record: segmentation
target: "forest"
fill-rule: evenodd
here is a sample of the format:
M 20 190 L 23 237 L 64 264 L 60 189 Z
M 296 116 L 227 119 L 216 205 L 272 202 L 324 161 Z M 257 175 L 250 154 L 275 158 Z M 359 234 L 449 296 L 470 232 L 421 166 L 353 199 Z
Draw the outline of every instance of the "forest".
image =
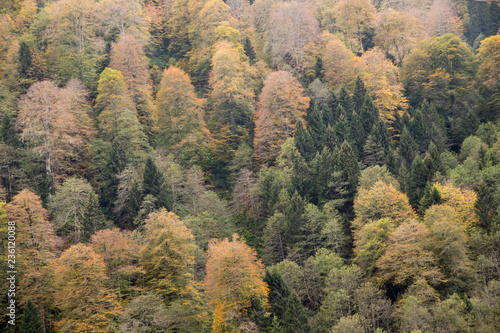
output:
M 27 333 L 85 332 L 132 333 L 239 333 L 392 333 L 500 332 L 500 2 L 455 0 L 0 0 L 0 331 Z

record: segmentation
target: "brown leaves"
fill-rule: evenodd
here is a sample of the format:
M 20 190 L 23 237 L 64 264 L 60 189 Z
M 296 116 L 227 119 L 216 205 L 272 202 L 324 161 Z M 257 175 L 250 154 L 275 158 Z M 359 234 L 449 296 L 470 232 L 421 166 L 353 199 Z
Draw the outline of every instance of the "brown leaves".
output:
M 16 125 L 17 129 L 21 130 L 21 139 L 28 142 L 33 148 L 34 152 L 45 160 L 47 176 L 62 175 L 68 167 L 71 159 L 81 150 L 93 133 L 91 121 L 87 113 L 88 107 L 86 100 L 86 93 L 81 82 L 72 79 L 65 88 L 59 88 L 51 81 L 36 82 L 22 98 L 19 103 L 20 110 Z
M 257 159 L 263 164 L 272 164 L 279 152 L 279 148 L 289 136 L 293 135 L 297 121 L 302 121 L 306 114 L 310 99 L 304 95 L 304 90 L 300 84 L 290 73 L 283 71 L 278 71 L 268 75 L 261 93 L 259 97 L 259 104 L 254 116 L 255 126 L 255 132 L 254 145 Z
M 389 238 L 387 249 L 383 256 L 377 261 L 376 266 L 379 270 L 377 274 L 380 278 L 382 282 L 388 282 L 396 285 L 409 286 L 417 280 L 422 277 L 434 286 L 444 281 L 444 277 L 437 266 L 437 262 L 432 252 L 425 250 L 420 240 L 428 236 L 428 229 L 421 223 L 414 220 L 402 224 L 393 231 Z

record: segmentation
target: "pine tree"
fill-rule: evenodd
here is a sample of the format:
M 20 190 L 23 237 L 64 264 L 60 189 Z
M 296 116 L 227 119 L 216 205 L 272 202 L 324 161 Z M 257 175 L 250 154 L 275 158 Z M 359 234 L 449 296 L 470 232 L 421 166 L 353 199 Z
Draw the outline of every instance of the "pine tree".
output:
M 83 234 L 81 238 L 81 242 L 86 242 L 90 240 L 91 236 L 99 230 L 105 229 L 107 226 L 105 217 L 99 205 L 99 202 L 96 195 L 93 193 L 91 193 L 84 209 L 82 223 Z
M 295 145 L 297 149 L 306 161 L 310 161 L 313 157 L 316 150 L 314 144 L 314 142 L 308 130 L 304 128 L 302 122 L 298 122 L 296 127 L 296 131 L 294 135 L 294 139 Z
M 329 104 L 324 104 L 321 108 L 321 112 L 323 120 L 323 124 L 324 123 L 326 127 L 334 125 L 338 117 L 335 112 L 336 109 L 337 111 L 337 107 L 336 103 L 327 103 Z
M 325 134 L 325 147 L 329 149 L 331 151 L 335 150 L 335 147 L 340 146 L 338 137 L 336 133 L 336 129 L 335 127 L 328 124 Z
M 360 175 L 360 171 L 356 157 L 349 144 L 345 141 L 344 141 L 339 152 L 338 161 L 339 170 L 341 174 L 341 179 L 345 182 L 345 186 L 346 196 L 345 195 L 346 202 L 342 210 L 350 216 L 352 214 L 352 210 L 354 199 L 356 192 Z
M 304 212 L 305 204 L 303 199 L 296 190 L 290 200 L 290 204 L 285 215 L 286 219 L 285 234 L 284 232 L 286 245 L 289 247 L 295 244 L 300 240 L 301 236 L 301 228 L 305 221 L 303 216 Z
M 329 190 L 329 186 L 336 162 L 334 154 L 325 146 L 321 152 L 317 154 L 311 162 L 312 175 L 310 176 L 312 179 L 312 185 L 309 194 L 311 202 L 317 205 L 321 205 L 327 201 L 332 199 L 331 194 Z
M 354 96 L 353 97 L 355 110 L 359 112 L 359 111 L 362 107 L 365 101 L 367 94 L 367 92 L 364 83 L 361 78 L 358 75 L 355 82 Z
M 114 140 L 111 147 L 111 150 L 108 157 L 106 167 L 101 181 L 100 202 L 101 207 L 103 208 L 106 215 L 110 217 L 112 216 L 113 207 L 117 197 L 118 180 L 116 176 L 124 170 L 129 162 L 128 156 L 121 141 Z
M 368 93 L 366 93 L 363 100 L 361 107 L 359 109 L 359 114 L 360 122 L 362 125 L 364 130 L 368 135 L 372 129 L 374 124 L 379 121 L 379 112 Z
M 143 196 L 150 194 L 158 199 L 158 207 L 165 207 L 169 210 L 171 209 L 171 205 L 168 199 L 167 194 L 167 189 L 165 185 L 165 180 L 163 175 L 158 169 L 152 158 L 148 157 L 145 164 L 143 180 L 143 188 L 142 192 Z
M 428 148 L 426 155 L 424 159 L 424 163 L 429 173 L 429 180 L 431 180 L 437 172 L 443 173 L 443 167 L 441 162 L 441 158 L 437 147 L 434 143 L 435 142 L 431 141 Z
M 366 142 L 367 134 L 364 129 L 363 124 L 362 124 L 360 115 L 356 112 L 353 112 L 351 123 L 351 127 L 354 138 L 355 148 L 356 152 L 361 156 L 363 152 L 363 148 Z
M 27 42 L 21 39 L 19 51 L 20 68 L 20 72 L 26 77 L 27 77 L 32 64 L 32 57 L 31 50 Z
M 282 323 L 284 333 L 305 333 L 312 332 L 312 327 L 310 326 L 307 314 L 300 300 L 295 292 L 291 292 L 293 293 L 287 299 L 286 309 Z
M 405 166 L 409 171 L 411 169 L 411 165 L 414 159 L 418 152 L 418 146 L 408 128 L 404 126 L 399 143 L 398 149 L 398 155 L 402 162 Z
M 326 132 L 326 127 L 322 117 L 321 113 L 316 104 L 317 103 L 312 103 L 312 109 L 308 115 L 307 119 L 308 125 L 308 130 L 311 136 L 314 145 L 315 151 L 321 151 L 324 145 L 325 136 Z
M 343 85 L 340 90 L 339 97 L 339 104 L 343 109 L 348 121 L 350 122 L 352 115 L 354 111 L 354 103 L 351 96 L 350 95 L 347 90 Z
M 19 330 L 20 333 L 39 333 L 43 331 L 42 324 L 40 321 L 38 314 L 38 311 L 35 305 L 30 298 L 27 300 L 23 313 L 22 319 Z
M 269 218 L 266 223 L 266 227 L 264 229 L 262 239 L 263 237 L 263 251 L 264 249 L 263 261 L 267 264 L 274 264 L 278 263 L 282 261 L 287 258 L 288 253 L 285 240 L 285 229 L 286 223 L 285 214 L 277 212 Z
M 429 180 L 430 175 L 428 169 L 418 154 L 412 163 L 409 182 L 408 187 L 408 192 L 407 192 L 410 203 L 414 209 L 418 208 L 421 199 L 424 193 L 425 186 Z
M 440 204 L 442 203 L 441 195 L 437 189 L 429 183 L 427 183 L 423 193 L 423 195 L 419 203 L 418 211 L 421 216 L 423 216 L 426 210 L 433 205 Z
M 363 162 L 366 166 L 381 165 L 385 164 L 386 158 L 386 153 L 384 147 L 377 142 L 375 137 L 371 133 L 367 138 L 366 142 L 363 148 Z
M 6 112 L 2 118 L 2 121 L 0 129 L 0 140 L 2 141 L 6 144 L 11 146 L 15 146 L 18 144 L 17 133 L 16 135 L 15 125 L 12 121 L 12 120 L 11 116 L 7 113 Z
M 255 62 L 256 56 L 254 49 L 249 38 L 247 36 L 245 39 L 244 47 L 244 51 L 248 58 L 249 58 L 250 64 L 252 64 Z
M 352 112 L 350 116 L 349 116 L 343 107 L 339 103 L 338 111 L 339 117 L 336 125 L 335 126 L 335 132 L 339 142 L 347 141 L 351 147 L 355 147 L 357 152 L 356 143 L 356 138 L 355 138 L 352 126 Z
M 315 77 L 320 79 L 323 78 L 323 61 L 321 56 L 319 54 L 316 58 L 316 60 L 314 68 Z
M 269 291 L 269 297 L 268 295 L 269 303 L 271 308 L 271 312 L 276 319 L 280 322 L 284 319 L 284 316 L 287 309 L 287 301 L 291 293 L 290 289 L 281 275 L 276 269 L 267 269 L 264 278 L 264 282 L 268 283 Z

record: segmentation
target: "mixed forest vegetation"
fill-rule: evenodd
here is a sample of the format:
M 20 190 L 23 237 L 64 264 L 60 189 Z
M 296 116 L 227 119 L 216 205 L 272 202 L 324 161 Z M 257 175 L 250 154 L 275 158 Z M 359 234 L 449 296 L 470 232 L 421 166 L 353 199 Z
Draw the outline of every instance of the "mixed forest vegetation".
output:
M 500 6 L 496 3 L 438 0 L 0 0 L 0 307 L 2 332 L 284 332 L 414 332 L 500 332 Z M 17 326 L 7 324 L 7 245 L 8 221 L 16 222 Z

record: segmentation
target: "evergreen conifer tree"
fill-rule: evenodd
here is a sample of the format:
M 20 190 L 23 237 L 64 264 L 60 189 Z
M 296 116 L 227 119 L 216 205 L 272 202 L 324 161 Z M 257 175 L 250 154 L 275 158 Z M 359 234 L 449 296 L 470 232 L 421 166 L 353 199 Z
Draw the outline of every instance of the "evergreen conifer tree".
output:
M 418 146 L 408 128 L 404 126 L 399 143 L 398 150 L 398 155 L 401 161 L 405 165 L 408 170 L 411 170 L 411 166 L 414 159 L 418 152 Z
M 354 94 L 353 98 L 354 106 L 355 110 L 359 112 L 366 98 L 367 91 L 363 82 L 359 76 L 357 76 L 355 84 Z
M 247 37 L 245 38 L 244 47 L 244 51 L 248 58 L 249 58 L 250 64 L 252 64 L 255 62 L 256 56 L 254 49 L 249 38 Z
M 269 293 L 268 300 L 269 298 L 270 308 L 271 312 L 278 321 L 282 321 L 284 317 L 286 309 L 287 301 L 291 293 L 290 289 L 284 280 L 279 272 L 275 269 L 267 269 L 264 278 L 264 280 L 267 284 L 269 288 Z
M 371 98 L 367 92 L 364 97 L 363 103 L 359 109 L 359 114 L 360 122 L 362 125 L 364 130 L 368 135 L 372 129 L 374 124 L 379 121 L 379 113 L 377 108 L 373 102 L 372 98 Z
M 306 312 L 300 300 L 295 292 L 291 292 L 293 293 L 287 299 L 286 309 L 282 323 L 284 333 L 305 333 L 312 332 L 312 329 L 309 323 L 308 317 Z
M 23 311 L 23 315 L 19 330 L 20 333 L 40 333 L 43 331 L 42 324 L 40 321 L 38 314 L 38 311 L 35 305 L 30 298 L 28 300 Z
M 350 121 L 354 110 L 354 103 L 346 88 L 343 85 L 340 90 L 339 99 L 339 105 L 344 109 L 344 113 L 347 117 L 348 121 Z
M 83 232 L 82 238 L 81 239 L 83 243 L 89 241 L 92 235 L 99 230 L 106 229 L 106 220 L 104 214 L 103 214 L 97 198 L 94 193 L 91 193 L 85 207 L 83 214 L 82 226 Z
M 108 156 L 106 167 L 104 170 L 101 185 L 100 204 L 108 218 L 112 216 L 113 207 L 117 197 L 118 180 L 116 176 L 124 170 L 129 162 L 126 150 L 122 143 L 118 140 L 114 140 L 111 147 L 111 150 Z
M 433 186 L 429 183 L 428 182 L 424 190 L 424 193 L 419 203 L 418 211 L 421 216 L 423 216 L 426 210 L 433 205 L 442 203 L 442 200 L 439 191 Z
M 28 76 L 29 69 L 31 68 L 32 62 L 32 57 L 31 50 L 27 42 L 21 39 L 19 51 L 20 71 L 25 77 Z
M 308 125 L 308 129 L 316 151 L 321 151 L 324 145 L 325 136 L 326 132 L 326 127 L 324 122 L 320 111 L 315 103 L 313 103 L 311 112 L 308 115 L 307 119 Z
M 12 146 L 17 146 L 18 141 L 14 122 L 13 124 L 11 116 L 7 113 L 2 117 L 2 120 L 0 130 L 0 140 L 4 142 L 6 144 Z
M 170 212 L 171 207 L 168 196 L 167 189 L 165 185 L 165 181 L 162 173 L 158 169 L 152 158 L 149 156 L 146 161 L 144 172 L 143 181 L 143 186 L 142 193 L 143 197 L 149 194 L 153 195 L 157 200 L 158 208 L 163 207 L 167 208 Z
M 424 193 L 425 187 L 429 179 L 429 171 L 418 154 L 414 159 L 412 163 L 409 182 L 408 187 L 408 197 L 411 205 L 415 209 L 419 207 L 420 201 Z
M 325 147 L 329 149 L 331 151 L 333 151 L 338 144 L 339 139 L 336 133 L 336 127 L 332 126 L 329 124 L 326 129 L 325 136 Z
M 332 185 L 335 192 L 335 199 L 339 202 L 335 205 L 341 213 L 347 214 L 347 216 L 352 217 L 353 213 L 353 203 L 357 188 L 360 175 L 360 171 L 356 157 L 348 142 L 344 141 L 338 154 L 338 159 L 337 170 L 333 175 Z
M 297 149 L 306 161 L 310 161 L 314 155 L 316 150 L 313 139 L 311 137 L 309 130 L 305 129 L 302 122 L 298 122 L 296 126 L 296 130 L 294 136 L 295 145 Z

